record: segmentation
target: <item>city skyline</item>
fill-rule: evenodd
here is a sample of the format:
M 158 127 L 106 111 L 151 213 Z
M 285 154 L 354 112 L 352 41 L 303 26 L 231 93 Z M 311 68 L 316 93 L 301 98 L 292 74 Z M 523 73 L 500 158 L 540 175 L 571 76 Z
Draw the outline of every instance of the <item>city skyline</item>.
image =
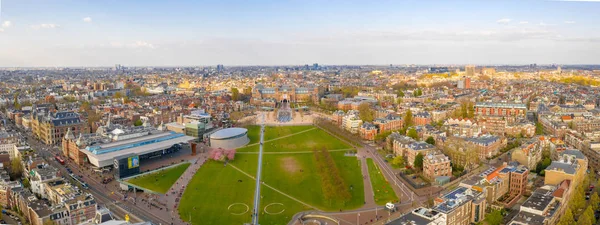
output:
M 170 3 L 155 1 L 111 1 L 93 2 L 61 1 L 55 2 L 3 0 L 0 18 L 0 67 L 17 67 L 112 66 L 119 64 L 131 66 L 238 65 L 301 65 L 315 63 L 333 65 L 476 64 L 598 64 L 600 33 L 597 28 L 600 17 L 594 13 L 600 8 L 600 2 L 574 1 L 476 2 L 465 1 L 445 2 L 386 2 L 382 1 L 366 4 L 362 2 L 326 2 L 314 1 L 292 2 L 203 2 L 181 1 Z

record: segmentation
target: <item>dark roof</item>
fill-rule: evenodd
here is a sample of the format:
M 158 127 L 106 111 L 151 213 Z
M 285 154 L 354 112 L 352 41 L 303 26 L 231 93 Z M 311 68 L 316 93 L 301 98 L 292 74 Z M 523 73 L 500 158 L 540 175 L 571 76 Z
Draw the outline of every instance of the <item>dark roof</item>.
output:
M 576 164 L 572 163 L 567 163 L 559 161 L 554 161 L 545 169 L 548 170 L 556 170 L 563 171 L 568 174 L 575 174 L 576 172 Z
M 542 216 L 524 211 L 520 211 L 511 221 L 508 225 L 519 224 L 529 224 L 533 225 L 538 224 L 543 224 L 544 219 L 546 218 Z
M 552 201 L 554 197 L 553 195 L 553 191 L 546 190 L 541 188 L 537 188 L 532 194 L 522 205 L 522 207 L 536 209 L 534 210 L 544 211 L 545 208 L 549 206 Z

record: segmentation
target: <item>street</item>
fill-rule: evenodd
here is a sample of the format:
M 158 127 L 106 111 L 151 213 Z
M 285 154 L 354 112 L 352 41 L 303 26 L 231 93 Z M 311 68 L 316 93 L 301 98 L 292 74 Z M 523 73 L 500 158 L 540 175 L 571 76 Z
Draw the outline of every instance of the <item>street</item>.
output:
M 19 136 L 25 138 L 30 147 L 37 154 L 46 160 L 46 162 L 60 171 L 61 176 L 77 186 L 79 182 L 68 176 L 67 166 L 72 169 L 73 173 L 79 176 L 83 181 L 87 183 L 89 187 L 88 191 L 94 196 L 99 205 L 107 208 L 112 212 L 114 216 L 123 220 L 128 213 L 132 222 L 150 221 L 156 224 L 169 224 L 171 223 L 153 214 L 131 202 L 122 200 L 119 196 L 112 194 L 117 188 L 117 181 L 112 181 L 107 184 L 102 184 L 100 181 L 93 178 L 94 175 L 90 168 L 80 168 L 80 166 L 75 164 L 70 159 L 65 159 L 65 166 L 58 163 L 54 158 L 55 155 L 62 155 L 59 146 L 50 146 L 43 143 L 38 140 L 29 132 L 17 127 L 11 122 L 7 120 L 6 127 L 19 132 Z M 108 188 L 115 186 L 114 190 Z

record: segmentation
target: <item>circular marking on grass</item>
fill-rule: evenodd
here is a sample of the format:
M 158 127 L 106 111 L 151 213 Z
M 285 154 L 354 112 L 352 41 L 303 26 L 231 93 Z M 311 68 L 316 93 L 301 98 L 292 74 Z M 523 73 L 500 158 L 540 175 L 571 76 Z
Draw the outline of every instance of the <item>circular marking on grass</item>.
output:
M 266 209 L 270 206 L 278 205 L 285 206 L 281 203 L 273 203 L 266 205 L 264 208 L 264 212 L 270 215 L 275 215 L 283 213 L 285 210 L 285 208 L 284 208 L 279 212 L 270 212 Z
M 249 210 L 249 206 L 247 204 L 243 203 L 234 203 L 228 206 L 228 212 L 233 206 L 240 205 L 247 207 L 245 211 L 240 213 L 236 213 L 230 212 L 230 214 L 235 215 L 242 215 L 248 212 Z

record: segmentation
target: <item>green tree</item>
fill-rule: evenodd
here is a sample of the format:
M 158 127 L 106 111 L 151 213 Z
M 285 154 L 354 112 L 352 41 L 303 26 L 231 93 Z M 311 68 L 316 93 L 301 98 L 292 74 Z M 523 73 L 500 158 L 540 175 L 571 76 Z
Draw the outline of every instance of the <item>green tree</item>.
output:
M 412 113 L 410 109 L 408 109 L 405 115 L 404 119 L 403 123 L 404 121 L 404 127 L 407 128 L 411 126 L 412 126 L 412 117 L 413 119 Z
M 387 132 L 383 132 L 375 136 L 375 141 L 379 142 L 386 139 L 388 135 L 389 136 L 391 133 L 391 131 L 385 131 Z
M 588 206 L 584 212 L 578 219 L 577 224 L 586 225 L 591 225 L 596 223 L 593 209 L 591 209 L 591 206 Z
M 575 223 L 573 215 L 571 210 L 570 208 L 566 210 L 563 216 L 561 216 L 560 221 L 559 219 L 558 225 L 574 225 Z
M 397 92 L 396 93 L 398 97 L 405 97 L 405 94 L 403 90 L 397 90 Z
M 81 103 L 80 110 L 80 111 L 84 111 L 86 112 L 90 110 L 91 110 L 91 108 L 92 104 L 88 101 L 84 101 Z
M 358 108 L 360 120 L 365 121 L 370 122 L 374 120 L 375 114 L 371 107 L 369 103 L 364 102 L 360 104 Z
M 24 178 L 22 183 L 25 188 L 29 189 L 31 186 L 30 182 L 28 178 Z
M 594 211 L 600 209 L 600 205 L 599 207 L 600 201 L 600 197 L 599 197 L 597 192 L 594 192 L 590 198 L 589 205 L 591 205 Z
M 577 188 L 574 193 L 570 202 L 570 208 L 574 215 L 580 215 L 586 204 L 585 197 L 583 191 L 578 190 L 581 188 Z
M 113 97 L 116 99 L 121 99 L 123 96 L 121 92 L 119 91 L 115 92 L 115 93 Z
M 14 103 L 14 108 L 19 110 L 21 109 L 21 105 L 18 100 L 19 94 L 18 92 L 14 94 L 14 100 L 13 105 Z
M 404 165 L 404 158 L 401 156 L 398 156 L 394 157 L 392 161 L 392 165 L 397 166 L 395 167 L 400 167 Z
M 421 169 L 423 168 L 423 160 L 424 156 L 420 153 L 419 153 L 415 156 L 414 163 L 414 167 Z
M 503 220 L 503 216 L 502 215 L 501 210 L 493 210 L 488 214 L 486 216 L 485 221 L 490 225 L 499 225 L 501 224 Z
M 247 96 L 251 96 L 252 94 L 252 87 L 247 87 L 243 89 L 243 94 Z
M 416 129 L 412 128 L 410 128 L 407 133 L 407 136 L 413 138 L 415 140 L 419 141 L 419 137 L 417 132 Z
M 139 126 L 143 125 L 143 122 L 139 119 L 134 122 L 134 126 Z
M 536 132 L 535 130 L 536 135 L 543 135 L 544 133 L 543 126 L 540 122 L 536 122 L 535 124 L 536 128 Z
M 231 88 L 232 98 L 232 100 L 237 101 L 240 99 L 240 94 L 238 89 L 236 88 Z
M 552 162 L 550 158 L 544 158 L 544 159 L 536 164 L 536 172 L 539 174 L 537 175 L 541 175 L 541 174 Z
M 15 157 L 11 162 L 11 174 L 13 178 L 13 179 L 17 179 L 21 178 L 23 171 L 23 166 L 21 162 L 21 158 L 19 157 Z
M 434 145 L 436 144 L 435 139 L 431 136 L 430 136 L 424 141 L 427 143 L 432 144 L 430 145 Z

